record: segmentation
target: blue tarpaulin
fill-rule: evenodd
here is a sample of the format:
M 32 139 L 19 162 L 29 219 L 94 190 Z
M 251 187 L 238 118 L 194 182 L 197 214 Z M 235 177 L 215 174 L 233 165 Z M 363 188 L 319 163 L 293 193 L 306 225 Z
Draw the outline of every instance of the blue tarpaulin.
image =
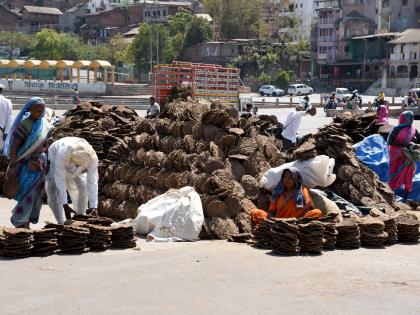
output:
M 388 145 L 384 138 L 380 135 L 373 135 L 366 138 L 362 141 L 354 145 L 356 157 L 365 165 L 368 167 L 378 175 L 381 181 L 388 182 L 389 178 L 388 174 L 389 166 L 389 156 Z M 417 163 L 417 169 L 416 174 L 413 180 L 413 190 L 409 197 L 412 200 L 420 201 L 420 163 Z M 403 190 L 399 190 L 395 192 L 399 196 L 403 196 L 404 194 Z

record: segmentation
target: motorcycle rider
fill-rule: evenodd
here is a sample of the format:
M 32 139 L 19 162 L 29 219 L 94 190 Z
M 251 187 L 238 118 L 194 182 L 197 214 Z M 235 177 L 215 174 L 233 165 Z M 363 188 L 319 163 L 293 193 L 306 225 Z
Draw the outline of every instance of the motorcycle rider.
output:
M 337 105 L 337 100 L 335 92 L 333 92 L 330 97 L 328 102 L 326 106 L 326 109 L 336 109 Z
M 385 103 L 385 94 L 383 90 L 381 90 L 381 92 L 379 94 L 377 98 L 379 105 L 384 105 Z
M 408 94 L 406 106 L 408 107 L 412 107 L 417 105 L 417 102 L 412 92 L 410 91 L 409 90 Z
M 309 96 L 307 94 L 303 99 L 302 104 L 304 108 L 305 111 L 311 109 L 312 107 Z
M 352 92 L 352 96 L 349 98 L 348 102 L 355 102 L 359 108 L 360 108 L 362 104 L 361 103 L 361 98 L 358 93 L 358 90 L 357 89 Z

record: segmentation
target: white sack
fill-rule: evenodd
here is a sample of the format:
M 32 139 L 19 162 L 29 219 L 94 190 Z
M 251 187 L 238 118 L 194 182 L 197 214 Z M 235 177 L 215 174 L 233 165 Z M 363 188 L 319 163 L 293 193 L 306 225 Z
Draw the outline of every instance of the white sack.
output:
M 280 180 L 283 172 L 283 170 L 293 167 L 297 168 L 301 172 L 304 186 L 308 188 L 321 187 L 326 187 L 332 184 L 335 180 L 336 176 L 333 172 L 335 160 L 325 155 L 321 155 L 307 161 L 296 161 L 282 165 L 278 167 L 269 169 L 262 178 L 259 185 L 270 191 L 274 189 Z
M 139 212 L 133 223 L 136 233 L 143 235 L 147 235 L 147 240 L 168 241 L 194 241 L 199 239 L 199 235 L 201 231 L 204 220 L 203 208 L 199 194 L 191 187 L 187 186 L 179 190 L 170 190 L 164 194 L 157 197 L 144 204 L 139 207 Z

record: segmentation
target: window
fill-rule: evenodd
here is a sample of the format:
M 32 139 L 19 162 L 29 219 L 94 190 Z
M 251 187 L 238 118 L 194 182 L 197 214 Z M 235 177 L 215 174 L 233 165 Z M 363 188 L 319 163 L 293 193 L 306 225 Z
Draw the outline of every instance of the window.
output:
M 400 47 L 400 53 L 402 54 L 404 52 L 404 48 L 402 44 Z
M 127 22 L 131 22 L 131 16 L 127 16 Z
M 301 3 L 300 6 L 300 8 L 303 8 L 303 3 Z
M 347 44 L 344 48 L 344 50 L 347 54 L 348 53 L 350 52 L 350 48 Z
M 402 0 L 402 6 L 407 6 L 407 4 L 408 0 Z
M 167 13 L 166 14 L 166 9 L 164 9 L 163 12 L 163 16 L 166 17 Z
M 414 52 L 413 55 L 413 59 L 416 60 L 417 60 L 417 52 Z

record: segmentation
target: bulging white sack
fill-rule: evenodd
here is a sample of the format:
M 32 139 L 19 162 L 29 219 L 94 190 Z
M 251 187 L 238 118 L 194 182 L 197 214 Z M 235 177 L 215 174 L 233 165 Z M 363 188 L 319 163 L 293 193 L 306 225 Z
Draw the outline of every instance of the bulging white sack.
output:
M 159 196 L 140 206 L 138 214 L 133 223 L 136 233 L 143 235 L 147 235 L 147 240 L 166 241 L 194 241 L 199 239 L 199 235 L 201 231 L 204 220 L 203 208 L 199 194 L 191 187 L 188 186 L 178 190 L 170 190 L 164 194 Z
M 336 160 L 325 155 L 321 155 L 307 161 L 296 161 L 284 164 L 278 167 L 269 169 L 262 178 L 260 182 L 260 186 L 270 191 L 271 191 L 276 187 L 282 176 L 283 171 L 288 168 L 293 167 L 297 168 L 302 174 L 303 185 L 308 188 L 321 187 L 326 187 L 332 184 L 335 180 L 336 176 L 333 172 Z

